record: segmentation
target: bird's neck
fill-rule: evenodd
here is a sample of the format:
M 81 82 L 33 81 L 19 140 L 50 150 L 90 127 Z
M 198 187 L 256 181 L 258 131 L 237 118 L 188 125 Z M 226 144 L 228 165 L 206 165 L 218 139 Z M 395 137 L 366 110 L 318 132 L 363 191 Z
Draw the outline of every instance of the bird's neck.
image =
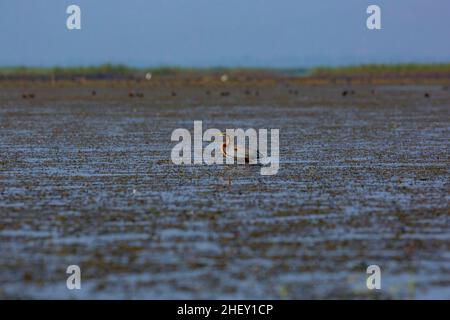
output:
M 225 135 L 225 143 L 224 144 L 225 146 L 229 144 L 230 140 L 229 136 L 227 135 Z

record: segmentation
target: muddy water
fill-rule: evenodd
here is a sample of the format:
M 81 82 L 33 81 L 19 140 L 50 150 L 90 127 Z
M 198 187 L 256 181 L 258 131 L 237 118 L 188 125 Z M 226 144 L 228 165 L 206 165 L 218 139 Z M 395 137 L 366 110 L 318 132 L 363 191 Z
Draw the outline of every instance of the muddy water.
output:
M 299 95 L 291 96 L 284 87 L 259 88 L 259 95 L 244 94 L 243 89 L 231 88 L 229 97 L 221 97 L 219 88 L 206 95 L 203 88 L 178 88 L 176 97 L 171 96 L 172 88 L 143 88 L 144 98 L 127 98 L 127 87 L 97 88 L 97 96 L 90 96 L 91 87 L 54 87 L 42 85 L 35 88 L 9 87 L 0 89 L 0 297 L 5 298 L 296 298 L 450 298 L 449 152 L 450 146 L 450 92 L 438 87 L 355 87 L 356 93 L 342 98 L 341 87 L 298 87 Z M 203 128 L 280 128 L 280 170 L 276 176 L 261 176 L 257 166 L 176 166 L 170 162 L 171 132 L 181 126 L 193 131 L 193 120 L 203 120 Z M 380 265 L 382 272 L 382 290 L 369 291 L 366 286 L 366 267 L 372 264 Z M 73 264 L 80 265 L 82 272 L 82 289 L 71 291 L 66 288 L 66 267 Z M 23 90 L 34 90 L 36 99 L 21 99 Z M 424 98 L 424 91 L 431 92 L 431 99 Z

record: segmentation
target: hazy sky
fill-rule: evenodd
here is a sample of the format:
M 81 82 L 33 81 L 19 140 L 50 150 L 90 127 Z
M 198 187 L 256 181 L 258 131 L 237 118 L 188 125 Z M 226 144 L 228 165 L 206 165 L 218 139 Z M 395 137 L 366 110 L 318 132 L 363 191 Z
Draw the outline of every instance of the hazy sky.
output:
M 123 63 L 139 66 L 172 65 L 197 66 L 238 65 L 259 66 L 296 67 L 323 64 L 332 65 L 377 62 L 450 62 L 450 0 L 200 0 L 0 0 L 0 65 L 80 65 L 104 63 Z M 366 9 L 369 4 L 378 4 L 382 11 L 382 30 L 371 31 L 366 28 Z M 66 7 L 72 3 L 81 6 L 82 30 L 69 31 L 66 27 Z

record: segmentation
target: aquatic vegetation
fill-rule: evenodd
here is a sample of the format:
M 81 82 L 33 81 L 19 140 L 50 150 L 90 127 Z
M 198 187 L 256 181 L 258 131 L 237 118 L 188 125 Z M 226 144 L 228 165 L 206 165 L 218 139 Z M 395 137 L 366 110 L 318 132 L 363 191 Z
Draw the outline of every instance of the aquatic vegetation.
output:
M 61 85 L 48 82 L 6 83 L 1 93 L 0 142 L 2 153 L 0 160 L 0 297 L 5 298 L 251 298 L 255 299 L 280 298 L 439 298 L 446 294 L 449 282 L 448 261 L 449 244 L 448 203 L 449 162 L 448 149 L 450 92 L 439 85 L 321 85 L 299 84 L 297 79 L 254 82 L 245 86 L 235 84 L 232 77 L 225 83 L 177 82 L 176 90 L 170 81 L 160 87 L 153 72 L 152 80 L 139 83 L 118 81 Z M 171 144 L 169 137 L 175 128 L 192 126 L 192 119 L 202 119 L 207 126 L 221 129 L 243 127 L 280 128 L 280 170 L 276 176 L 261 176 L 258 169 L 251 166 L 174 166 L 170 160 Z M 67 265 L 76 263 L 82 267 L 83 289 L 78 296 L 72 296 L 65 287 Z M 377 263 L 382 269 L 382 292 L 369 292 L 365 286 L 367 265 Z M 128 98 L 129 91 L 144 93 L 142 98 Z M 22 93 L 35 93 L 35 99 L 22 99 Z M 222 91 L 232 92 L 226 99 L 219 96 Z M 345 89 L 349 92 L 344 99 L 341 94 Z

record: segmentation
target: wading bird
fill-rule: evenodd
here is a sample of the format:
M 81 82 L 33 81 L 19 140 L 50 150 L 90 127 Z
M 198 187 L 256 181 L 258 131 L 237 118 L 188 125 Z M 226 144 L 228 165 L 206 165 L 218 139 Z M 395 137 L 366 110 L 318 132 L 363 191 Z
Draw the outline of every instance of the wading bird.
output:
M 236 146 L 234 146 L 234 152 L 229 148 L 232 146 L 229 146 L 230 140 L 229 136 L 227 134 L 221 133 L 220 136 L 225 136 L 225 142 L 221 145 L 220 149 L 222 154 L 226 157 L 229 158 L 233 158 L 236 163 L 239 159 L 243 159 L 242 158 L 238 152 L 238 150 L 242 150 Z M 246 164 L 250 164 L 250 160 L 255 160 L 255 164 L 259 163 L 257 161 L 262 159 L 260 152 L 256 149 L 245 148 L 245 146 L 244 145 L 245 150 L 244 151 L 244 159 Z

